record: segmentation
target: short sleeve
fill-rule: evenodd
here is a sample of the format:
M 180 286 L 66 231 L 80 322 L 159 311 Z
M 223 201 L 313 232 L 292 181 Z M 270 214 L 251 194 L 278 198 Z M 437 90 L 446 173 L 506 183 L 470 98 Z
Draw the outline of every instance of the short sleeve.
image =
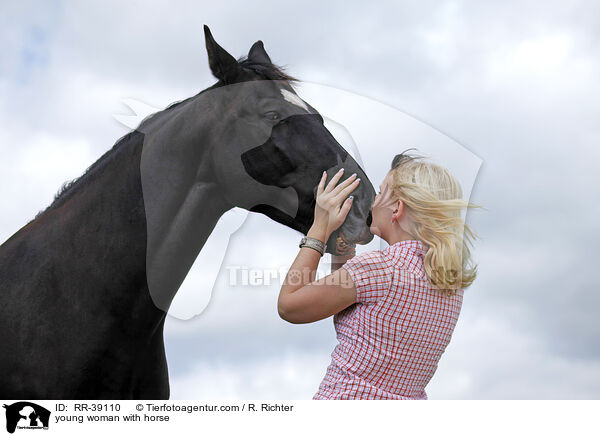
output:
M 358 303 L 371 304 L 376 302 L 386 295 L 391 286 L 393 273 L 392 269 L 386 262 L 380 250 L 377 250 L 369 252 L 365 252 L 350 259 L 341 266 L 347 270 L 352 279 L 356 289 Z

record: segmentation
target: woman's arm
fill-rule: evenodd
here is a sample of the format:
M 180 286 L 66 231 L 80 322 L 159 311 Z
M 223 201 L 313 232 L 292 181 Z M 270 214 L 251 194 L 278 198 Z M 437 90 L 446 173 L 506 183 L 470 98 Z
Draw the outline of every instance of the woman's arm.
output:
M 303 247 L 298 254 L 286 277 L 279 294 L 278 303 L 278 312 L 281 318 L 292 323 L 309 323 L 329 317 L 348 307 L 356 301 L 356 290 L 353 282 L 347 271 L 340 267 L 346 260 L 329 275 L 318 280 L 314 281 L 319 260 L 321 256 L 317 251 L 307 247 Z M 313 237 L 326 240 L 325 231 L 317 226 L 313 226 L 307 235 Z
M 278 300 L 278 312 L 283 319 L 293 323 L 301 323 L 312 322 L 332 315 L 342 310 L 356 301 L 356 290 L 348 272 L 338 267 L 335 272 L 315 282 L 316 271 L 321 254 L 309 247 L 302 247 L 288 273 L 281 288 Z M 355 180 L 353 175 L 336 187 L 337 183 L 341 176 L 341 170 L 332 179 L 329 184 L 325 186 L 326 175 L 325 171 L 317 188 L 317 195 L 315 209 L 315 218 L 307 236 L 326 242 L 333 231 L 340 227 L 349 212 L 352 202 L 352 197 L 346 198 L 358 185 L 359 179 Z
M 279 301 L 278 310 L 280 317 L 288 322 L 296 324 L 309 323 L 324 319 L 336 314 L 356 302 L 357 295 L 355 286 L 349 274 L 343 267 L 335 272 L 303 287 Z

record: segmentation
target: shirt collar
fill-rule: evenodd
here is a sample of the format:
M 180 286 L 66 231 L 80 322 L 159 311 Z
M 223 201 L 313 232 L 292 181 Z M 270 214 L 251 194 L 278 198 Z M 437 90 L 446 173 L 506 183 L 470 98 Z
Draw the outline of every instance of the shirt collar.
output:
M 391 260 L 395 264 L 397 268 L 404 269 L 411 271 L 420 277 L 425 278 L 426 276 L 424 265 L 424 257 L 427 251 L 427 246 L 422 241 L 414 239 L 416 240 L 406 240 L 397 242 L 391 245 L 386 249 L 391 256 Z
M 388 249 L 394 250 L 395 249 L 404 249 L 413 252 L 417 255 L 421 257 L 425 255 L 427 251 L 427 247 L 422 241 L 414 239 L 409 240 L 405 240 L 397 242 L 389 246 Z

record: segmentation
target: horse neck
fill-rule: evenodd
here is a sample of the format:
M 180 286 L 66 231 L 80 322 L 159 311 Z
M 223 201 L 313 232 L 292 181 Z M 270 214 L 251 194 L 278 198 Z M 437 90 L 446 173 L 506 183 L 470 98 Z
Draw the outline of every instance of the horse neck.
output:
M 193 108 L 182 106 L 162 122 L 141 126 L 147 128 L 141 165 L 141 169 L 148 231 L 146 265 L 149 292 L 156 306 L 166 311 L 198 255 L 222 214 L 232 207 L 226 201 L 212 171 L 211 151 L 214 147 L 214 120 L 204 116 L 215 103 L 206 97 L 187 104 L 195 104 Z

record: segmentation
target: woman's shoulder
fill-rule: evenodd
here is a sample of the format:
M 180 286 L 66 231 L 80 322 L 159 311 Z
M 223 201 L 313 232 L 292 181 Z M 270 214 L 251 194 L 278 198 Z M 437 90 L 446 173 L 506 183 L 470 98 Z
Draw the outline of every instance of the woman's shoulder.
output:
M 408 271 L 422 278 L 426 278 L 426 274 L 424 264 L 424 258 L 427 251 L 427 246 L 419 240 L 414 239 L 397 242 L 381 250 L 381 255 L 384 260 L 391 268 Z
M 347 262 L 366 264 L 374 264 L 378 263 L 386 266 L 390 268 L 400 268 L 404 266 L 409 266 L 422 261 L 426 253 L 426 247 L 420 240 L 408 240 L 395 243 L 385 248 L 366 251 L 356 255 Z
M 386 295 L 392 284 L 394 272 L 390 264 L 388 259 L 382 250 L 372 250 L 356 255 L 341 266 L 347 271 L 351 278 L 356 289 L 356 302 L 367 304 L 374 303 L 378 301 Z
M 375 268 L 380 269 L 384 268 L 387 269 L 391 267 L 389 255 L 382 250 L 377 249 L 375 250 L 365 251 L 365 252 L 358 254 L 347 261 L 344 265 L 353 268 L 366 268 L 373 269 Z

